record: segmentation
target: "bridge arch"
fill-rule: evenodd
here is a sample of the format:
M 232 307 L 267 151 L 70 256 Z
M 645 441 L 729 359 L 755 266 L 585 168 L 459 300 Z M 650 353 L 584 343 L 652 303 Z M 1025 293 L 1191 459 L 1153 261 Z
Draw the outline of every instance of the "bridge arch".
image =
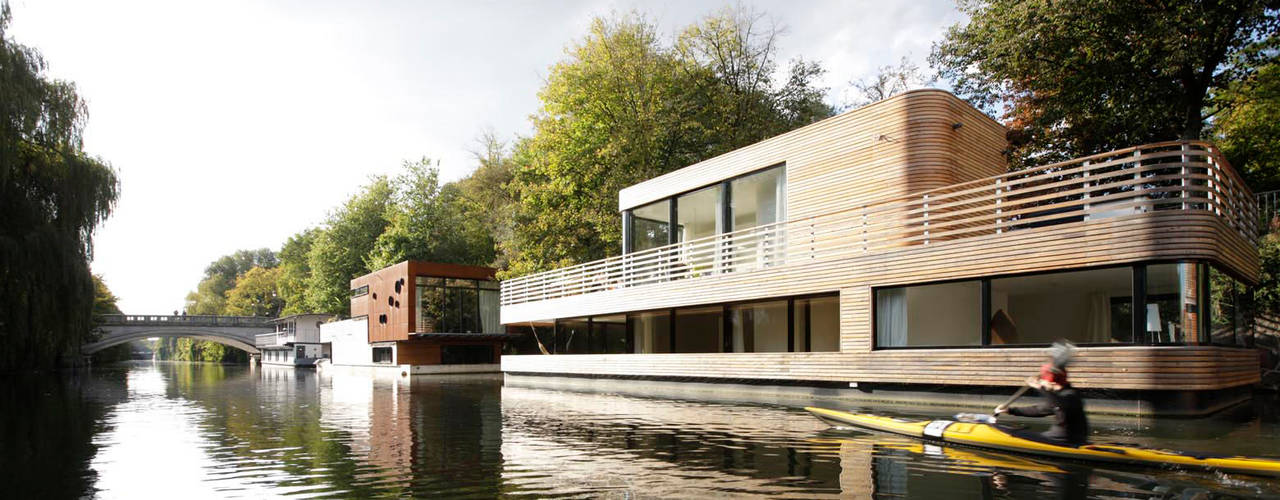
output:
M 104 335 L 103 340 L 83 345 L 80 350 L 82 354 L 89 355 L 114 346 L 133 341 L 156 337 L 181 337 L 212 341 L 248 352 L 250 354 L 260 354 L 260 350 L 253 344 L 252 340 L 247 341 L 241 336 L 211 330 L 206 331 L 186 329 L 178 330 L 172 329 L 159 328 L 151 330 L 133 331 Z
M 274 332 L 275 328 L 272 318 L 259 317 L 197 315 L 118 315 L 100 315 L 96 319 L 99 325 L 100 340 L 80 346 L 82 354 L 92 354 L 113 346 L 136 340 L 154 337 L 183 337 L 211 341 L 236 348 L 255 355 L 261 353 L 256 344 L 256 336 Z

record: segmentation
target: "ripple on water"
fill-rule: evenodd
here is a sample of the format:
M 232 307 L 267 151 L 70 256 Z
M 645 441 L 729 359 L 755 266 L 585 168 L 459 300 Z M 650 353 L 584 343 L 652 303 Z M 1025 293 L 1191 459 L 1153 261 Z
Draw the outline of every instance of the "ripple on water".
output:
M 185 364 L 139 364 L 115 371 L 99 369 L 70 401 L 96 405 L 75 415 L 93 430 L 80 437 L 85 453 L 49 457 L 22 470 L 85 472 L 80 492 L 107 498 L 145 498 L 159 492 L 183 492 L 183 497 L 449 497 L 546 496 L 594 498 L 748 496 L 824 497 L 1173 497 L 1194 494 L 1252 496 L 1280 493 L 1280 482 L 1271 479 L 1197 472 L 1095 467 L 963 448 L 943 447 L 883 434 L 831 430 L 796 407 L 747 403 L 706 402 L 578 393 L 503 386 L 501 378 L 486 376 L 441 377 L 413 383 L 265 367 L 254 369 Z M 1238 447 L 1251 450 L 1280 449 L 1280 424 L 1271 411 L 1190 421 L 1147 419 L 1098 419 L 1096 439 L 1172 443 L 1186 448 Z M 68 415 L 67 407 L 40 402 L 50 389 L 9 395 L 16 406 L 30 408 L 34 419 Z M 11 419 L 0 421 L 0 436 L 21 436 L 36 444 L 68 439 Z M 883 413 L 942 415 L 937 410 L 870 408 Z

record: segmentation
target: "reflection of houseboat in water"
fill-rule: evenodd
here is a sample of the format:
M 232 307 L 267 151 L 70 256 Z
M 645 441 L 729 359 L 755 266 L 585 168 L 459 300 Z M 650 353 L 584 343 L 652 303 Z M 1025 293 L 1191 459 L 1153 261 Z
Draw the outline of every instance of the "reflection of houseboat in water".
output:
M 1060 338 L 1082 346 L 1071 376 L 1078 387 L 1111 397 L 1089 408 L 1126 413 L 1203 414 L 1246 399 L 1259 374 L 1246 288 L 1257 281 L 1256 218 L 1251 193 L 1213 145 L 1195 141 L 1149 144 L 1015 172 L 1007 170 L 1005 128 L 946 91 L 926 90 L 905 93 L 623 189 L 619 195 L 624 237 L 620 256 L 502 282 L 502 323 L 533 333 L 551 355 L 505 356 L 501 366 L 509 379 L 586 379 L 608 390 L 625 390 L 654 383 L 676 383 L 707 392 L 747 390 L 828 394 L 880 401 L 975 402 L 1018 385 L 1041 364 L 1043 347 Z

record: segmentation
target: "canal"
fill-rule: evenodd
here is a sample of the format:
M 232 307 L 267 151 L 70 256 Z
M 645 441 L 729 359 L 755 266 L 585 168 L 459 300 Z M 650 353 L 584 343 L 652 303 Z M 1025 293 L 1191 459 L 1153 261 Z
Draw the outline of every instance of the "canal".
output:
M 175 363 L 136 363 L 94 368 L 91 373 L 58 378 L 8 377 L 0 390 L 0 497 L 22 498 L 362 497 L 372 496 L 419 497 L 571 496 L 576 497 L 697 497 L 763 495 L 792 497 L 1063 498 L 1224 498 L 1280 495 L 1280 479 L 1186 471 L 1104 467 L 931 445 L 887 435 L 831 430 L 799 408 L 813 402 L 789 400 L 776 405 L 742 401 L 707 402 L 505 387 L 500 376 L 460 376 L 425 378 L 408 385 L 389 379 L 278 368 Z M 1153 443 L 1184 449 L 1280 456 L 1280 415 L 1275 397 L 1265 397 L 1205 419 L 1094 418 L 1094 441 Z M 949 412 L 939 409 L 864 407 L 882 413 L 940 416 Z M 827 406 L 853 407 L 826 401 Z

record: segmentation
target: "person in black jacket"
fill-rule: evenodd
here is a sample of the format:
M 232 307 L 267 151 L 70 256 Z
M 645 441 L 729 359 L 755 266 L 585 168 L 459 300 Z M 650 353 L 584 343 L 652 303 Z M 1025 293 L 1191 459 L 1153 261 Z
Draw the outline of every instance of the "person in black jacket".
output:
M 1049 430 L 1041 434 L 1045 438 L 1055 442 L 1073 446 L 1084 444 L 1088 441 L 1089 430 L 1082 396 L 1067 380 L 1066 362 L 1058 362 L 1060 358 L 1055 356 L 1055 361 L 1042 366 L 1040 376 L 1028 378 L 1027 383 L 1030 387 L 1041 391 L 1045 397 L 1045 402 L 1038 405 L 1014 408 L 1010 408 L 1003 405 L 995 409 L 995 415 L 1006 413 L 1017 416 L 1034 417 L 1055 416 L 1055 423 Z

